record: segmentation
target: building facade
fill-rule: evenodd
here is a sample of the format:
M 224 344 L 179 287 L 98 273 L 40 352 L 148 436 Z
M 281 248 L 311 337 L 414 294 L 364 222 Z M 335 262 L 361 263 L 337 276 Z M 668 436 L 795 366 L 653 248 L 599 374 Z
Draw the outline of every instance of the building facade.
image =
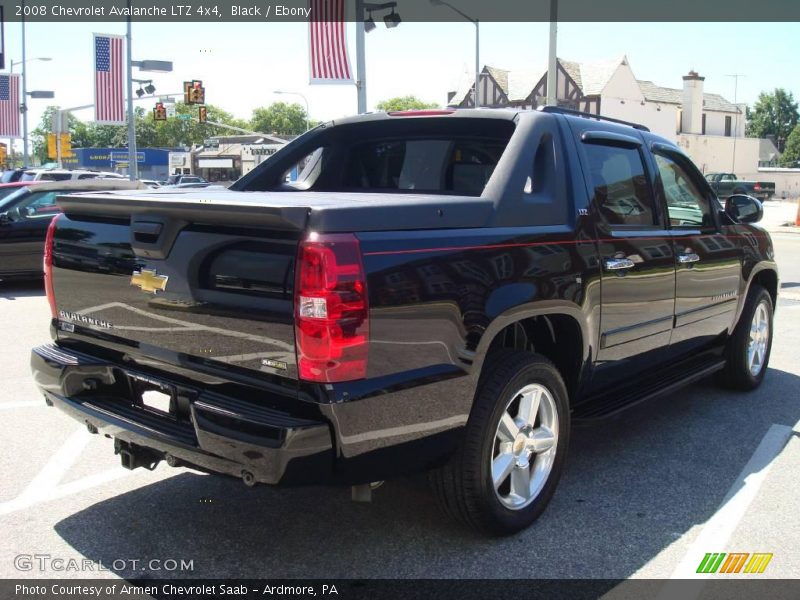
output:
M 706 171 L 752 170 L 758 166 L 759 140 L 745 137 L 745 105 L 732 103 L 719 94 L 705 92 L 705 78 L 693 71 L 684 76 L 682 88 L 671 88 L 660 86 L 651 81 L 637 80 L 626 56 L 599 62 L 579 62 L 557 59 L 557 102 L 562 107 L 643 124 L 653 132 L 677 143 Z M 547 95 L 547 70 L 511 71 L 485 65 L 479 79 L 479 97 L 481 106 L 494 108 L 511 107 L 534 109 L 545 104 Z M 474 82 L 466 82 L 457 91 L 448 93 L 448 107 L 474 107 Z

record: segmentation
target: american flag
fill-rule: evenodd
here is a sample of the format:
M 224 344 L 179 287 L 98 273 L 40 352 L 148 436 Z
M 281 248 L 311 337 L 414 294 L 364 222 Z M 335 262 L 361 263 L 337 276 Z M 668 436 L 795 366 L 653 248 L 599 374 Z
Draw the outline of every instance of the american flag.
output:
M 118 124 L 126 122 L 124 105 L 123 82 L 123 37 L 119 36 L 103 34 L 94 34 L 95 78 L 95 122 L 109 124 Z
M 13 138 L 20 137 L 20 110 L 19 75 L 13 74 L 0 75 L 0 137 L 6 137 Z
M 345 22 L 345 0 L 310 0 L 311 11 L 309 24 L 310 58 L 310 84 L 329 83 L 353 83 L 348 55 Z

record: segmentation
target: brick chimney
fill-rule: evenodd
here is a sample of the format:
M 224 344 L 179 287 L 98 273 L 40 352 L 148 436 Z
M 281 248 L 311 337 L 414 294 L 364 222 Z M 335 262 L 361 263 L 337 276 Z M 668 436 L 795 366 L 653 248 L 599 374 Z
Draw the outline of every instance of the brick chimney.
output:
M 702 123 L 704 88 L 704 77 L 701 77 L 696 71 L 691 70 L 687 75 L 683 76 L 683 87 L 681 129 L 682 133 L 702 134 Z

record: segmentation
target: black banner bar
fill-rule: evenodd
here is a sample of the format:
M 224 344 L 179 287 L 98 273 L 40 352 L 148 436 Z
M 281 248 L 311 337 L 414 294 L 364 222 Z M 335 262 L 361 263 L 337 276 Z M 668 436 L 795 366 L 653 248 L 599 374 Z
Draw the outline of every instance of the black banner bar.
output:
M 600 597 L 610 600 L 642 598 L 681 598 L 741 600 L 797 598 L 800 591 L 800 581 L 719 576 L 708 579 L 686 580 L 586 580 L 350 580 L 346 579 L 278 580 L 147 579 L 127 580 L 112 579 L 56 580 L 50 579 L 0 580 L 0 598 L 7 600 L 33 599 L 39 600 L 138 600 L 149 598 L 160 600 L 215 600 L 221 598 L 234 598 L 238 600 L 289 599 L 315 599 L 360 600 L 364 599 L 439 600 L 486 600 L 516 598 L 527 600 L 592 600 Z
M 238 2 L 227 0 L 132 0 L 128 9 L 129 0 L 3 0 L 6 21 L 20 21 L 24 15 L 28 22 L 92 22 L 125 21 L 130 16 L 134 22 L 300 22 L 320 18 L 311 12 L 309 0 L 242 0 Z M 800 2 L 792 0 L 672 0 L 659 2 L 652 0 L 557 0 L 558 22 L 800 22 Z M 452 0 L 451 4 L 463 13 L 482 22 L 541 22 L 550 20 L 550 0 Z M 455 11 L 427 0 L 398 0 L 396 12 L 404 22 L 443 22 L 464 20 Z M 355 0 L 346 0 L 347 20 L 355 20 Z

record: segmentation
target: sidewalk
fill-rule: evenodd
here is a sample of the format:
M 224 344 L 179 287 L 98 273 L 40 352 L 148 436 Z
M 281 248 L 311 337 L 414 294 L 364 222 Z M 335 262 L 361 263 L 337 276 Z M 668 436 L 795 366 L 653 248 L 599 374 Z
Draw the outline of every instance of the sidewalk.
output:
M 798 200 L 769 200 L 763 203 L 764 209 L 764 216 L 760 224 L 771 233 L 796 233 L 800 234 L 800 227 L 796 226 L 795 222 L 797 215 Z

